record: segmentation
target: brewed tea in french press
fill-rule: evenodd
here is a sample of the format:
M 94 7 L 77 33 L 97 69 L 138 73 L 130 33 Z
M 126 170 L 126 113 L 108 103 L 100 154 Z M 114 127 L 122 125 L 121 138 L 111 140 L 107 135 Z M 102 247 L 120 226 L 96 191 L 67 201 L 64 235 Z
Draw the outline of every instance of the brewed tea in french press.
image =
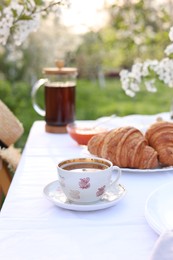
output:
M 58 66 L 51 68 L 44 68 L 43 73 L 46 77 L 37 81 L 34 85 L 32 91 L 32 100 L 33 106 L 35 110 L 39 115 L 44 116 L 46 121 L 45 128 L 46 132 L 55 133 L 66 133 L 66 125 L 69 123 L 74 122 L 75 118 L 75 102 L 76 84 L 77 70 L 76 68 L 64 67 L 63 61 L 57 61 L 56 64 Z M 44 97 L 45 109 L 43 109 L 37 104 L 36 97 L 37 92 L 40 87 L 44 87 Z

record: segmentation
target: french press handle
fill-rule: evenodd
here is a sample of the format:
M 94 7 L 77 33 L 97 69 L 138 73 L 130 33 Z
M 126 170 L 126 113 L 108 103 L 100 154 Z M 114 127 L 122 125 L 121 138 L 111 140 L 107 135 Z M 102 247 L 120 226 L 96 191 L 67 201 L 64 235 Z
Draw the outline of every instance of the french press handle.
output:
M 40 107 L 37 103 L 37 92 L 41 86 L 43 86 L 47 81 L 48 83 L 48 79 L 39 79 L 34 85 L 32 89 L 31 95 L 32 103 L 34 109 L 39 115 L 44 116 L 45 116 L 45 110 Z

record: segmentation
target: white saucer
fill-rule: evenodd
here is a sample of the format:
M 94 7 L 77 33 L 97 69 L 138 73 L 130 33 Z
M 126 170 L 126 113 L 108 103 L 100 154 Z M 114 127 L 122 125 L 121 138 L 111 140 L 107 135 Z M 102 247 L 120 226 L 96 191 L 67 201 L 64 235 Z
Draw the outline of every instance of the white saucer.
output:
M 109 190 L 105 193 L 103 198 L 99 201 L 95 203 L 91 204 L 77 204 L 70 201 L 67 198 L 61 189 L 59 182 L 60 181 L 54 181 L 46 186 L 43 191 L 44 194 L 48 200 L 49 200 L 59 207 L 71 210 L 80 211 L 91 211 L 104 209 L 112 206 L 116 204 L 123 198 L 126 193 L 126 191 L 124 187 L 120 184 L 119 184 L 113 189 Z

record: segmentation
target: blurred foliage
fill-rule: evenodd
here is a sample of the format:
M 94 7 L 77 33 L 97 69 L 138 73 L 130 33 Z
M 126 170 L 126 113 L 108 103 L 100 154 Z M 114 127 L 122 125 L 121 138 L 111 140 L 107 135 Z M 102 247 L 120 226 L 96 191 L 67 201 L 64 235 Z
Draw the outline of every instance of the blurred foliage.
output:
M 139 0 L 137 1 L 124 1 L 124 4 L 119 5 L 119 1 L 117 1 L 111 6 L 107 7 L 107 11 L 109 15 L 109 23 L 98 32 L 90 32 L 83 37 L 83 44 L 80 45 L 77 51 L 76 60 L 77 65 L 80 69 L 80 76 L 90 76 L 92 72 L 96 77 L 100 69 L 105 71 L 110 70 L 118 71 L 123 68 L 130 68 L 135 61 L 142 61 L 148 59 L 159 59 L 163 57 L 165 47 L 169 44 L 169 39 L 168 35 L 169 29 L 172 25 L 173 19 L 170 9 L 169 3 L 164 1 L 164 4 L 159 5 L 148 0 Z
M 148 58 L 161 58 L 163 54 L 163 51 L 168 42 L 168 32 L 171 25 L 172 19 L 172 15 L 169 11 L 169 8 L 164 0 L 164 5 L 158 5 L 148 0 L 140 0 L 133 3 L 130 1 L 125 1 L 123 7 L 117 4 L 116 3 L 109 8 L 110 16 L 110 28 L 113 28 L 115 33 L 114 34 L 115 38 L 113 40 L 111 39 L 109 50 L 116 49 L 117 42 L 120 49 L 123 50 L 124 55 L 124 59 L 121 66 L 126 67 L 131 66 L 135 59 L 140 59 L 142 60 Z M 102 34 L 104 40 L 104 29 Z
M 168 34 L 172 21 L 173 17 L 171 13 L 173 3 L 164 1 L 164 5 L 156 5 L 155 1 L 143 0 L 130 1 L 130 0 L 116 1 L 110 6 L 105 7 L 109 17 L 109 21 L 103 28 L 98 31 L 91 31 L 82 36 L 72 35 L 70 31 L 61 24 L 57 18 L 49 17 L 49 19 L 42 21 L 42 25 L 37 33 L 33 33 L 28 39 L 20 48 L 9 45 L 0 48 L 0 97 L 9 107 L 24 125 L 25 132 L 21 139 L 18 141 L 17 146 L 24 147 L 30 128 L 35 120 L 44 119 L 37 114 L 32 107 L 31 96 L 31 88 L 38 78 L 43 77 L 42 72 L 42 67 L 54 66 L 55 59 L 64 58 L 66 66 L 76 66 L 79 71 L 79 77 L 77 87 L 77 96 L 76 119 L 95 119 L 99 117 L 114 114 L 121 116 L 134 113 L 151 114 L 169 110 L 172 90 L 159 84 L 159 91 L 153 94 L 143 90 L 133 99 L 125 95 L 123 91 L 119 79 L 104 79 L 104 74 L 112 70 L 115 72 L 125 67 L 129 67 L 136 61 L 147 59 L 162 58 L 164 49 L 169 42 Z M 40 95 L 40 103 L 43 103 L 43 89 Z
M 55 67 L 55 60 L 60 59 L 64 59 L 67 66 L 68 64 L 68 60 L 72 61 L 72 55 L 81 41 L 81 37 L 77 35 L 72 34 L 65 26 L 60 24 L 59 19 L 51 16 L 48 20 L 43 20 L 41 26 L 37 32 L 32 34 L 23 45 L 19 46 L 15 46 L 9 43 L 5 47 L 0 46 L 0 77 L 10 81 L 10 82 L 19 81 L 25 81 L 29 83 L 31 87 L 35 82 L 38 78 L 43 77 L 42 71 L 44 67 Z
M 171 11 L 173 7 L 173 1 L 163 1 L 159 5 L 149 0 L 140 0 L 132 1 L 128 0 L 116 1 L 110 6 L 104 6 L 109 18 L 108 21 L 103 28 L 96 31 L 91 31 L 81 36 L 71 33 L 69 29 L 62 25 L 57 17 L 49 16 L 48 19 L 43 20 L 39 30 L 31 35 L 25 43 L 19 47 L 15 47 L 9 44 L 4 47 L 0 47 L 0 78 L 4 78 L 12 82 L 18 80 L 25 80 L 32 86 L 35 81 L 42 76 L 42 68 L 46 66 L 55 66 L 55 59 L 64 58 L 66 66 L 75 66 L 79 68 L 79 77 L 91 79 L 97 78 L 99 74 L 110 72 L 111 70 L 119 72 L 123 68 L 129 68 L 136 61 L 140 61 L 148 59 L 162 58 L 165 47 L 168 45 L 169 41 L 168 33 L 173 21 L 173 17 Z

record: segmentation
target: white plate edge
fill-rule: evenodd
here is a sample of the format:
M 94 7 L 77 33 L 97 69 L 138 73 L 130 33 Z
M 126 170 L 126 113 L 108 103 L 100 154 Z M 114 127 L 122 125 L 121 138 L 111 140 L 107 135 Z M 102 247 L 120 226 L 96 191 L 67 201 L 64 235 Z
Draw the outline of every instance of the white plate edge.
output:
M 171 185 L 171 182 L 173 186 L 173 181 L 170 182 L 166 183 L 161 185 L 152 191 L 148 196 L 145 203 L 145 207 L 144 214 L 147 221 L 150 227 L 159 235 L 165 231 L 166 229 L 165 227 L 165 230 L 161 230 L 163 229 L 159 227 L 155 219 L 151 215 L 148 210 L 148 205 L 151 198 L 158 192 L 165 189 L 166 187 Z

